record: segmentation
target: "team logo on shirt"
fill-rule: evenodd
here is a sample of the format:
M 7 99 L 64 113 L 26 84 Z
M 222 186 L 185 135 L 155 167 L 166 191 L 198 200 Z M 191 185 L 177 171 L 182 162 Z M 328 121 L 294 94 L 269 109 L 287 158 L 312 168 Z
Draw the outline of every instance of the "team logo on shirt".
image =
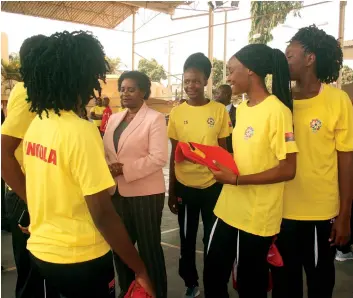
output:
M 207 119 L 207 122 L 209 126 L 210 127 L 214 127 L 215 123 L 215 122 L 214 118 L 210 117 Z
M 317 119 L 313 119 L 312 121 L 311 119 L 310 125 L 312 132 L 316 133 L 317 132 L 321 129 L 322 125 L 322 124 L 321 120 Z
M 254 134 L 254 129 L 250 126 L 245 130 L 244 139 L 246 140 L 250 139 Z
M 188 124 L 188 120 L 184 120 L 184 124 Z

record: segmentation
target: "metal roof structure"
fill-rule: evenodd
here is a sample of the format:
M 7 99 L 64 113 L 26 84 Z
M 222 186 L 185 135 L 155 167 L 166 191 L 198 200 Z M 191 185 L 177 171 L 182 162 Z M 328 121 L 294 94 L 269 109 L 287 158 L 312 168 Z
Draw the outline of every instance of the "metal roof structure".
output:
M 180 5 L 187 4 L 185 1 L 1 1 L 1 11 L 11 13 L 21 14 L 31 16 L 82 24 L 99 27 L 107 29 L 114 29 L 127 18 L 138 11 L 138 9 L 143 8 L 172 15 L 176 7 Z

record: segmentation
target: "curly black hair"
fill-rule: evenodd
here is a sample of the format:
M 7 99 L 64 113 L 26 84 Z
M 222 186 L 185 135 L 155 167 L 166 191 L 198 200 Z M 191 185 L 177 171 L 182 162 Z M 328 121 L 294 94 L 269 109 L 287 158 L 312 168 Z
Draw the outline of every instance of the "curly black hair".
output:
M 92 96 L 95 98 L 94 89 L 101 95 L 101 88 L 99 80 L 105 81 L 106 72 L 110 69 L 105 57 L 104 50 L 100 42 L 90 32 L 78 31 L 70 33 L 66 31 L 60 33 L 56 33 L 44 39 L 24 57 L 24 62 L 21 67 L 20 71 L 27 89 L 28 98 L 27 101 L 31 103 L 30 111 L 37 113 L 41 117 L 44 110 L 48 116 L 48 110 L 54 110 L 56 114 L 60 115 L 60 110 L 79 112 L 84 109 Z
M 193 54 L 188 57 L 184 64 L 183 72 L 184 70 L 184 72 L 189 69 L 193 68 L 198 70 L 204 74 L 207 80 L 208 80 L 211 74 L 212 66 L 211 62 L 210 61 L 203 53 L 199 52 Z
M 149 77 L 145 74 L 141 72 L 137 71 L 126 71 L 119 77 L 118 82 L 118 90 L 120 91 L 122 83 L 125 79 L 130 79 L 134 81 L 138 87 L 138 88 L 144 92 L 145 92 L 144 99 L 145 100 L 146 100 L 150 97 L 151 93 L 151 81 Z
M 26 39 L 25 39 L 20 48 L 19 54 L 20 58 L 20 62 L 23 63 L 25 58 L 30 52 L 33 48 L 40 44 L 46 37 L 45 35 L 35 35 Z
M 318 79 L 322 82 L 327 83 L 331 83 L 336 81 L 339 76 L 339 72 L 342 67 L 343 59 L 343 52 L 339 41 L 335 39 L 332 35 L 328 35 L 324 30 L 320 29 L 314 25 L 302 28 L 291 38 L 290 42 L 296 41 L 300 43 L 303 47 L 306 53 L 311 53 L 315 54 L 316 58 L 316 75 Z

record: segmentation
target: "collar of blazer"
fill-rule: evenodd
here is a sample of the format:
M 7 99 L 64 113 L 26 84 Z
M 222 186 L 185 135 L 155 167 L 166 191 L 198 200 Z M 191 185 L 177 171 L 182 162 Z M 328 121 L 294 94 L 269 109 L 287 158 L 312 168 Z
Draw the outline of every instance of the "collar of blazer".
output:
M 144 102 L 140 109 L 136 115 L 123 132 L 120 137 L 118 147 L 116 154 L 119 154 L 124 145 L 124 144 L 129 137 L 138 127 L 144 119 L 149 108 L 145 102 Z M 127 108 L 125 111 L 115 114 L 110 117 L 106 132 L 104 137 L 105 141 L 110 143 L 110 148 L 115 148 L 114 146 L 113 135 L 116 129 L 124 119 L 128 112 Z

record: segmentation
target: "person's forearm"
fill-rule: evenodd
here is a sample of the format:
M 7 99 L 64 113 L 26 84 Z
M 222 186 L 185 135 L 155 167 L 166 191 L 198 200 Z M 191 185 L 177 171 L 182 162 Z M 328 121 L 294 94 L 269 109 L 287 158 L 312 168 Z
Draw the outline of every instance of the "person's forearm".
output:
M 111 247 L 119 256 L 127 266 L 137 274 L 140 274 L 146 270 L 145 266 L 140 257 L 136 249 L 132 243 L 128 234 L 118 214 L 117 214 L 112 207 L 112 211 L 108 213 L 110 214 L 105 214 L 100 221 L 95 224 L 107 242 Z
M 175 171 L 175 161 L 174 156 L 172 153 L 170 157 L 169 174 L 169 193 L 174 193 L 175 189 L 176 180 Z
M 20 198 L 26 202 L 26 186 L 25 177 L 23 173 L 19 164 L 14 155 L 9 155 L 5 153 L 7 152 L 2 152 L 1 175 L 3 179 L 6 183 Z
M 351 210 L 353 194 L 353 187 L 352 183 L 353 177 L 353 152 L 338 152 L 338 179 L 339 183 L 340 205 L 340 211 L 339 216 L 342 216 L 348 218 L 351 216 Z
M 247 175 L 243 175 L 238 177 L 237 182 L 236 180 L 231 184 L 244 185 L 258 185 L 273 184 L 282 182 L 290 180 L 294 178 L 295 174 L 291 171 L 285 171 L 281 170 L 279 166 L 274 168 L 273 168 L 260 173 L 253 174 Z
M 161 152 L 156 152 L 153 154 L 149 154 L 146 156 L 138 159 L 130 163 L 125 163 L 122 169 L 122 173 L 124 176 L 126 183 L 130 183 L 137 180 L 142 179 L 162 170 L 167 163 L 168 155 L 167 150 L 165 153 Z
M 226 138 L 222 138 L 217 140 L 219 141 L 218 142 L 219 146 L 228 151 L 227 145 Z

